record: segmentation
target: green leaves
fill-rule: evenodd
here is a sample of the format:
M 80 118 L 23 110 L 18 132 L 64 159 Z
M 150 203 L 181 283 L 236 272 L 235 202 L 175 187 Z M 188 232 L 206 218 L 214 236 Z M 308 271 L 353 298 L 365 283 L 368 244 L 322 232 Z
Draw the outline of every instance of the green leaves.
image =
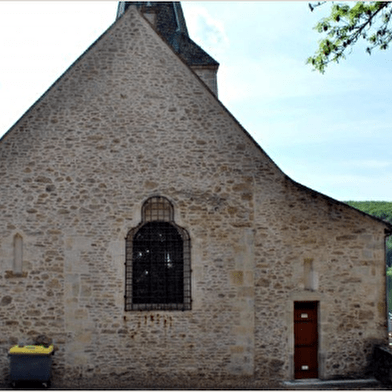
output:
M 332 3 L 331 10 L 329 16 L 323 19 L 315 26 L 315 30 L 322 34 L 326 34 L 326 37 L 319 41 L 319 47 L 315 54 L 307 59 L 307 63 L 312 65 L 319 72 L 324 73 L 327 66 L 330 62 L 339 62 L 340 59 L 344 59 L 347 51 L 351 52 L 352 47 L 356 44 L 358 40 L 363 39 L 369 43 L 366 49 L 367 53 L 371 54 L 372 50 L 377 47 L 383 50 L 387 49 L 392 39 L 392 32 L 389 25 L 392 14 L 392 3 L 388 2 L 355 2 L 357 3 L 339 4 Z M 320 2 L 315 4 L 308 4 L 312 12 L 318 7 L 325 4 L 325 2 Z
M 376 201 L 347 201 L 346 203 L 352 207 L 369 214 L 392 223 L 392 202 Z

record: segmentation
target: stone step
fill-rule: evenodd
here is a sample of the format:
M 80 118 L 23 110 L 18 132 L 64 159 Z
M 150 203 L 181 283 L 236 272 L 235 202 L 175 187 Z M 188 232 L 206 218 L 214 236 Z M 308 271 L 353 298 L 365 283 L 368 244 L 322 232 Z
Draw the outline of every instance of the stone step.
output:
M 364 389 L 383 389 L 382 385 L 379 381 L 374 378 L 369 378 L 365 379 L 358 379 L 336 380 L 305 379 L 294 380 L 292 381 L 284 381 L 282 384 L 285 389 L 291 389 L 310 390 L 314 389 L 329 390 L 339 389 L 337 390 Z

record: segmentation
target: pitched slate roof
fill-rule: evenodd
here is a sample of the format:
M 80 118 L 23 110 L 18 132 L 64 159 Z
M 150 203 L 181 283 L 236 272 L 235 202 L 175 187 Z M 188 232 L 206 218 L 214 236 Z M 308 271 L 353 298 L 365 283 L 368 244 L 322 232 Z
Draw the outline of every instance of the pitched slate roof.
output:
M 168 43 L 179 56 L 190 66 L 214 66 L 218 67 L 219 63 L 208 54 L 189 37 L 188 31 L 180 2 L 131 2 L 123 1 L 119 3 L 117 14 L 117 20 L 131 6 L 136 6 L 142 12 L 154 12 L 156 15 L 156 27 L 157 31 Z

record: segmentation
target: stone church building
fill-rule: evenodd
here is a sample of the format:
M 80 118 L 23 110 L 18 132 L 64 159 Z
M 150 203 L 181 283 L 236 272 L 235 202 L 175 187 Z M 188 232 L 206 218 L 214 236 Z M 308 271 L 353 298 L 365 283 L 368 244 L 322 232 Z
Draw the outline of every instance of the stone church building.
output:
M 218 63 L 190 39 L 180 3 L 121 2 L 115 23 L 78 59 L 0 140 L 0 345 L 0 376 L 6 381 L 9 372 L 8 349 L 16 343 L 32 344 L 39 335 L 54 343 L 53 380 L 83 380 L 129 386 L 237 386 L 246 381 L 255 386 L 277 381 L 310 378 L 364 377 L 374 344 L 387 342 L 385 276 L 385 239 L 392 231 L 392 226 L 299 184 L 288 178 L 219 101 L 217 82 Z

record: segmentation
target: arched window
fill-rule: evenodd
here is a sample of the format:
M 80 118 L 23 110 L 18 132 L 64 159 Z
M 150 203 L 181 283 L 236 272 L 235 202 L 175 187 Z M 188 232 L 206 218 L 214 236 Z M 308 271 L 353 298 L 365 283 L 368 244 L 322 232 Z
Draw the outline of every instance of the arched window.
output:
M 142 207 L 142 221 L 140 225 L 129 232 L 126 241 L 126 279 L 125 310 L 187 310 L 191 308 L 190 276 L 190 242 L 188 233 L 174 223 L 174 210 L 172 205 L 165 197 L 154 197 L 147 200 Z

